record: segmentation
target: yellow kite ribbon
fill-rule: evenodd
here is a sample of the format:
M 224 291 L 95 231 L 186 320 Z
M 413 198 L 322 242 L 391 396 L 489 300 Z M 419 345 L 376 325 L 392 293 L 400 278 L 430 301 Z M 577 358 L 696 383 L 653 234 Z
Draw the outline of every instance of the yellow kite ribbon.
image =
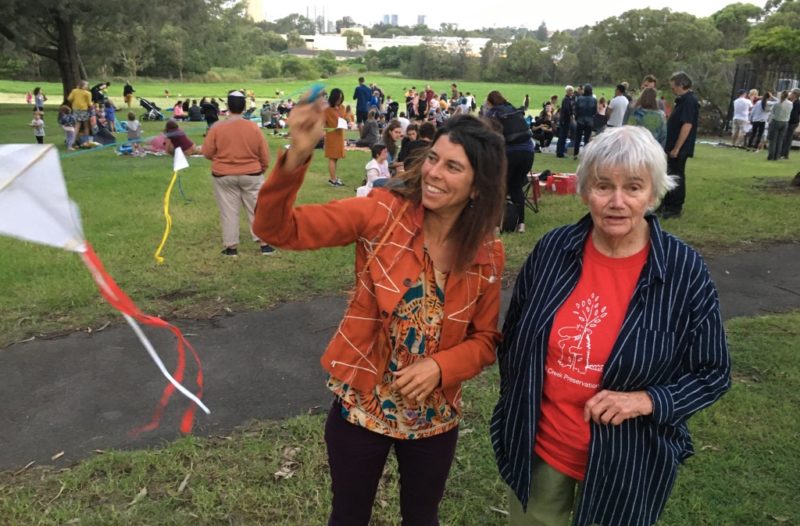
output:
M 164 263 L 164 258 L 161 254 L 171 231 L 172 223 L 172 219 L 169 210 L 170 197 L 178 176 L 179 171 L 189 166 L 181 148 L 176 148 L 174 153 L 173 174 L 170 182 L 164 196 L 164 202 L 165 229 L 160 243 L 154 255 L 155 260 L 160 264 Z

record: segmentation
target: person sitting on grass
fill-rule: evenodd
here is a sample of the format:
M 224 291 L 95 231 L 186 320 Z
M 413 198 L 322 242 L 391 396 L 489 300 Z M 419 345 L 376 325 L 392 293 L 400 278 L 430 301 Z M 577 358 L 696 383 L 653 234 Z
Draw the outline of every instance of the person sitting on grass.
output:
M 182 101 L 178 100 L 173 107 L 173 118 L 176 120 L 186 120 L 186 115 L 184 111 Z
M 185 156 L 200 154 L 200 147 L 195 145 L 188 137 L 183 130 L 181 130 L 178 124 L 173 118 L 167 121 L 164 131 L 169 140 L 166 144 L 166 152 L 170 155 L 174 155 L 175 148 L 181 148 Z
M 371 147 L 372 158 L 365 166 L 366 176 L 364 180 L 364 184 L 356 190 L 357 196 L 362 197 L 368 195 L 373 187 L 384 187 L 390 176 L 388 161 L 388 151 L 386 145 L 378 143 Z
M 137 120 L 134 112 L 129 112 L 127 116 L 128 119 L 127 124 L 127 137 L 132 147 L 132 154 L 135 156 L 145 155 L 141 145 L 142 129 L 141 122 Z
M 423 157 L 428 147 L 432 144 L 436 131 L 436 126 L 430 122 L 424 122 L 419 125 L 418 138 L 407 143 L 398 157 L 398 161 L 402 162 L 405 170 L 409 170 L 410 166 L 418 159 Z
M 377 114 L 375 110 L 370 110 L 367 117 L 367 121 L 362 125 L 360 138 L 356 142 L 356 146 L 370 148 L 380 140 L 380 135 L 377 120 Z

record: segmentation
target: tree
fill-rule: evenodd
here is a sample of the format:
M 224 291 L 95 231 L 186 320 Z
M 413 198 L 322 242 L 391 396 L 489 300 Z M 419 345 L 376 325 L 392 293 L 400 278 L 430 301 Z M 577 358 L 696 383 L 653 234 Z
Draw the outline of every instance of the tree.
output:
M 800 34 L 800 30 L 785 26 L 777 26 L 766 29 L 757 27 L 749 36 L 746 43 L 746 51 L 748 55 L 767 64 L 779 66 L 789 66 L 795 69 L 800 69 Z
M 151 64 L 154 59 L 153 46 L 144 29 L 140 24 L 128 29 L 127 38 L 120 39 L 115 47 L 127 76 L 131 78 L 136 78 L 137 74 Z M 162 30 L 162 43 L 166 43 L 170 47 L 175 46 L 178 50 L 180 69 L 180 76 L 182 77 L 185 55 L 179 32 L 183 30 L 167 23 Z
M 264 41 L 270 51 L 286 51 L 287 46 L 286 39 L 277 33 L 273 31 L 265 31 L 264 34 Z
M 315 23 L 306 17 L 299 14 L 294 13 L 275 21 L 273 30 L 280 34 L 286 34 L 292 31 L 296 31 L 300 34 L 305 34 L 307 35 L 315 33 Z
M 4 15 L 0 21 L 0 35 L 22 48 L 34 54 L 53 61 L 57 64 L 62 82 L 62 89 L 65 97 L 85 77 L 80 58 L 76 34 L 76 22 L 91 5 L 89 1 L 53 2 L 42 0 L 19 1 L 15 0 L 0 0 L 0 8 Z
M 350 16 L 344 16 L 343 18 L 335 22 L 336 31 L 340 33 L 342 29 L 346 29 L 356 27 L 357 24 L 355 22 Z
M 732 49 L 740 47 L 749 33 L 754 24 L 760 19 L 764 12 L 761 8 L 752 4 L 735 3 L 727 6 L 711 15 L 711 19 L 716 27 L 722 34 L 722 39 L 721 44 L 724 49 Z
M 490 39 L 481 50 L 480 64 L 481 76 L 481 80 L 488 81 L 496 80 L 500 64 L 500 52 L 495 41 Z
M 506 51 L 506 69 L 513 80 L 525 82 L 535 82 L 540 80 L 542 69 L 542 58 L 543 54 L 541 48 L 543 44 L 538 40 L 530 38 L 524 38 L 511 44 Z
M 547 42 L 549 38 L 548 30 L 546 25 L 543 20 L 537 29 L 535 33 L 535 38 L 543 42 Z
M 288 32 L 286 36 L 287 44 L 288 48 L 292 49 L 305 48 L 305 41 L 297 30 L 293 30 Z
M 654 74 L 659 78 L 667 78 L 674 70 L 683 69 L 684 64 L 699 56 L 718 49 L 722 35 L 714 26 L 710 19 L 701 19 L 685 13 L 674 13 L 669 10 L 638 9 L 628 11 L 617 17 L 612 17 L 598 23 L 591 29 L 593 46 L 604 51 L 602 67 L 606 69 L 615 83 L 626 79 L 635 85 L 647 74 Z
M 313 65 L 312 60 L 306 60 L 291 56 L 284 56 L 282 63 L 282 72 L 284 76 L 290 76 L 306 80 L 314 80 L 319 78 L 319 73 Z
M 328 77 L 336 74 L 338 67 L 335 55 L 330 51 L 321 51 L 315 58 L 316 67 L 321 72 L 323 76 Z
M 343 36 L 346 37 L 346 45 L 348 50 L 353 50 L 362 47 L 364 43 L 364 39 L 363 35 L 355 31 L 348 31 L 343 32 Z
M 261 66 L 261 77 L 265 79 L 270 79 L 279 77 L 281 73 L 281 64 L 279 60 L 275 57 L 267 56 L 269 57 L 264 57 Z

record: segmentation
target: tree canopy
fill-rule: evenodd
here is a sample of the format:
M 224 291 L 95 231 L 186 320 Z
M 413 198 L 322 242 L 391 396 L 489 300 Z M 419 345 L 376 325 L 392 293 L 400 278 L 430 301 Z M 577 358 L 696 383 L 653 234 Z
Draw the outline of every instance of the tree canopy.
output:
M 683 69 L 695 78 L 700 96 L 721 115 L 726 107 L 736 64 L 749 63 L 755 68 L 800 71 L 800 0 L 767 0 L 763 8 L 749 3 L 732 3 L 706 18 L 664 9 L 633 9 L 589 26 L 550 33 L 543 20 L 534 31 L 523 26 L 465 30 L 447 21 L 437 27 L 376 25 L 363 29 L 364 34 L 379 37 L 414 35 L 426 37 L 424 45 L 366 50 L 355 66 L 377 70 L 399 71 L 408 76 L 427 79 L 513 81 L 536 83 L 613 84 L 625 80 L 635 87 L 647 73 L 662 79 L 661 90 L 672 72 Z M 61 78 L 65 94 L 82 78 L 122 76 L 132 79 L 139 75 L 180 79 L 211 75 L 212 68 L 230 68 L 251 71 L 266 78 L 282 75 L 309 78 L 333 75 L 341 65 L 332 53 L 322 53 L 310 60 L 285 55 L 287 50 L 306 47 L 303 35 L 316 33 L 315 22 L 297 12 L 271 22 L 254 22 L 247 17 L 244 4 L 225 0 L 174 0 L 168 4 L 133 0 L 107 0 L 101 4 L 87 0 L 0 0 L 0 8 L 5 15 L 0 21 L 0 75 L 30 78 Z M 349 50 L 363 50 L 366 41 L 360 32 L 346 30 L 358 24 L 347 15 L 335 23 L 345 36 Z M 476 57 L 468 52 L 466 37 L 482 37 L 490 39 Z M 446 48 L 435 39 L 442 36 L 463 38 L 455 48 Z

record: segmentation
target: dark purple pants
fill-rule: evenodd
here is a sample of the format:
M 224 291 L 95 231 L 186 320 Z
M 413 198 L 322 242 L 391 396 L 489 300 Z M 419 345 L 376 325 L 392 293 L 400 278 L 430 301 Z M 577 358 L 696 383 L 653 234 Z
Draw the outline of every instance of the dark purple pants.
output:
M 325 435 L 332 481 L 333 504 L 328 526 L 367 526 L 370 520 L 375 494 L 390 449 L 394 445 L 397 458 L 400 478 L 400 506 L 403 526 L 438 526 L 438 506 L 443 496 L 445 484 L 454 455 L 458 436 L 458 428 L 433 437 L 413 440 L 400 440 L 385 436 L 347 422 L 341 415 L 341 405 L 338 401 L 333 404 L 326 422 Z

